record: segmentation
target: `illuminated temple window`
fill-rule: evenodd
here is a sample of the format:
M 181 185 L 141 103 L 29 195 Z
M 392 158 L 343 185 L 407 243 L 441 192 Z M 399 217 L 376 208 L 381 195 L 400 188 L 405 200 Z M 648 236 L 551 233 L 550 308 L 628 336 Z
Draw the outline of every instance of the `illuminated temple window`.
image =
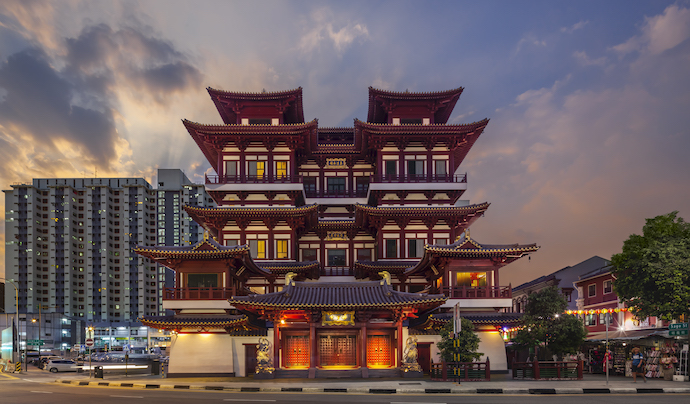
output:
M 484 287 L 487 285 L 486 280 L 486 272 L 456 272 L 456 286 L 480 287 Z

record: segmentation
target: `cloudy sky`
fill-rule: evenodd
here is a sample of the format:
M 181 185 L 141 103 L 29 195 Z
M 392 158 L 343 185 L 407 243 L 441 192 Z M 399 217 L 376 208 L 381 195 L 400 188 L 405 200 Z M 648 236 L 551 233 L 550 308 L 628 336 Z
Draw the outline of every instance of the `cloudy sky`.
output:
M 136 176 L 153 180 L 157 168 L 180 168 L 199 183 L 210 167 L 179 121 L 184 118 L 203 123 L 221 123 L 205 87 L 244 91 L 275 91 L 303 87 L 305 119 L 318 118 L 320 126 L 352 126 L 353 118 L 366 119 L 367 86 L 400 91 L 433 91 L 465 87 L 450 122 L 467 123 L 490 117 L 490 124 L 461 167 L 470 180 L 464 199 L 492 204 L 486 215 L 472 227 L 472 237 L 483 243 L 539 243 L 541 251 L 502 270 L 502 283 L 520 283 L 598 255 L 608 259 L 631 233 L 640 233 L 644 219 L 676 210 L 690 221 L 690 1 L 450 1 L 446 2 L 380 1 L 81 1 L 3 0 L 0 4 L 0 183 L 3 187 L 41 177 Z

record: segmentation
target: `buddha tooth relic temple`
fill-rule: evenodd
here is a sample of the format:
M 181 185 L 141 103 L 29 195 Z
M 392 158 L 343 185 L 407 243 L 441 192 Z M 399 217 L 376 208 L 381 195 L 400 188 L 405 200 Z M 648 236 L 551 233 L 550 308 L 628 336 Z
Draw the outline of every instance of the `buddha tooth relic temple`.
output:
M 487 119 L 468 124 L 447 124 L 463 89 L 424 93 L 386 91 L 370 87 L 367 121 L 354 120 L 354 127 L 320 128 L 316 119 L 305 123 L 301 88 L 278 92 L 245 93 L 207 89 L 225 124 L 209 125 L 183 120 L 183 124 L 217 174 L 206 176 L 206 190 L 218 204 L 217 208 L 185 206 L 186 212 L 207 231 L 203 240 L 195 245 L 176 247 L 136 247 L 136 252 L 176 271 L 175 287 L 165 290 L 164 305 L 173 315 L 141 318 L 144 325 L 172 332 L 168 375 L 173 376 L 204 375 L 326 377 L 336 372 L 354 377 L 398 376 L 405 363 L 404 346 L 410 335 L 417 339 L 418 363 L 424 372 L 438 359 L 439 329 L 452 318 L 451 309 L 458 305 L 464 318 L 471 319 L 481 340 L 479 351 L 490 358 L 492 371 L 508 370 L 502 331 L 516 322 L 518 314 L 509 313 L 512 286 L 500 284 L 500 268 L 539 249 L 535 244 L 484 244 L 470 237 L 469 227 L 490 207 L 488 202 L 473 204 L 460 199 L 467 188 L 468 176 L 457 169 L 488 123 Z

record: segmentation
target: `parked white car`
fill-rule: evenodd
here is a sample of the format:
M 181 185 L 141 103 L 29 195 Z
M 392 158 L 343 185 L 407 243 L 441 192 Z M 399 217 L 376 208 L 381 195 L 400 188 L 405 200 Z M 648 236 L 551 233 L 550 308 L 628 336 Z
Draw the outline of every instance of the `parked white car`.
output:
M 53 373 L 62 372 L 74 372 L 78 371 L 78 367 L 76 363 L 72 360 L 66 359 L 51 359 L 45 365 L 44 369 L 48 370 Z

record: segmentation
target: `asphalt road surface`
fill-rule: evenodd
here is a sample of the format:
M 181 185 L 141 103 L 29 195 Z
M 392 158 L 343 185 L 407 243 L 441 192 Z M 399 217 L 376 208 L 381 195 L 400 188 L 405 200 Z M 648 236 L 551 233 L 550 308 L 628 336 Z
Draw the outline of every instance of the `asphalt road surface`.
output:
M 267 393 L 253 392 L 247 393 L 215 391 L 181 391 L 125 388 L 76 386 L 52 383 L 56 376 L 48 374 L 10 375 L 0 374 L 0 404 L 34 404 L 39 403 L 62 404 L 104 404 L 119 403 L 136 404 L 215 403 L 219 404 L 236 403 L 298 403 L 302 404 L 345 403 L 353 403 L 412 404 L 416 403 L 435 404 L 468 403 L 552 404 L 556 400 L 561 404 L 581 404 L 585 402 L 598 402 L 605 401 L 609 404 L 647 404 L 651 402 L 690 402 L 690 394 L 652 394 L 560 395 L 556 396 L 550 395 L 462 395 L 428 394 L 420 395 L 380 394 L 382 395 L 335 393 Z

